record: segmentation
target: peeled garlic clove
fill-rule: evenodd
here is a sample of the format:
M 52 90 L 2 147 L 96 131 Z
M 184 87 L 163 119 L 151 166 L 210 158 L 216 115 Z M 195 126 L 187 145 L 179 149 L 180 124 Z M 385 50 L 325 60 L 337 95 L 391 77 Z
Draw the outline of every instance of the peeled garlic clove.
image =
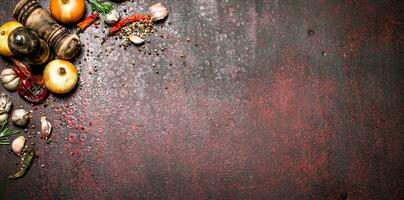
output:
M 26 140 L 24 136 L 20 136 L 16 138 L 12 141 L 11 147 L 13 151 L 16 155 L 20 155 L 20 154 L 22 151 L 24 147 L 25 143 Z
M 6 112 L 7 113 L 11 112 L 12 102 L 9 96 L 5 94 L 2 93 L 0 96 L 0 110 L 2 110 Z
M 46 116 L 42 116 L 40 120 L 41 122 L 41 138 L 43 138 L 48 139 L 51 133 L 52 127 L 50 122 L 48 120 L 47 122 Z
M 158 21 L 163 19 L 167 17 L 168 15 L 168 9 L 161 4 L 162 3 L 157 3 L 149 8 L 148 11 L 149 15 L 151 16 L 151 20 L 154 21 Z
M 144 43 L 144 39 L 143 39 L 140 37 L 132 34 L 128 36 L 129 40 L 136 45 L 140 45 Z
M 29 117 L 29 112 L 23 109 L 17 109 L 12 112 L 11 119 L 13 123 L 19 126 L 24 127 L 28 124 L 30 118 Z
M 5 68 L 0 74 L 0 79 L 6 89 L 12 91 L 16 89 L 20 81 L 20 79 L 17 75 L 14 70 L 10 68 Z

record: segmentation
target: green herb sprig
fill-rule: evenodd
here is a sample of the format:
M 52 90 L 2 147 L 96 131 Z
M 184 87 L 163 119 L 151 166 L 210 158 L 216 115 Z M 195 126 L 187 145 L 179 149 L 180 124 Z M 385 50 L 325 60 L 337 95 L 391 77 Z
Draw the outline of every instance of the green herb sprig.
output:
M 111 3 L 107 2 L 103 2 L 103 3 L 98 0 L 87 0 L 91 5 L 92 6 L 92 10 L 101 14 L 104 15 L 108 14 L 113 8 L 113 5 Z
M 8 121 L 7 120 L 3 122 L 1 126 L 0 133 L 0 145 L 6 145 L 10 144 L 10 140 L 3 137 L 7 137 L 18 133 L 20 132 L 17 130 L 13 130 L 9 129 L 8 125 Z

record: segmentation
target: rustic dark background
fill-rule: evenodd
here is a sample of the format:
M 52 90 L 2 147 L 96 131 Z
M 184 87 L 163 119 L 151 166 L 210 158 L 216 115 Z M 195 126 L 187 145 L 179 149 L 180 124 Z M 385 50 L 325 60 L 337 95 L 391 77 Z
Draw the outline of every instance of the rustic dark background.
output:
M 73 94 L 62 96 L 51 96 L 46 105 L 31 106 L 15 94 L 0 90 L 13 96 L 14 102 L 34 111 L 34 117 L 30 125 L 39 126 L 39 116 L 44 112 L 55 127 L 50 145 L 36 138 L 38 156 L 28 174 L 20 180 L 11 181 L 6 178 L 18 169 L 16 156 L 9 152 L 9 146 L 0 146 L 0 199 L 398 199 L 404 199 L 404 136 L 404 59 L 403 0 L 258 0 L 254 1 L 234 0 L 173 0 L 164 2 L 170 9 L 169 19 L 157 25 L 158 35 L 153 35 L 141 53 L 137 47 L 119 48 L 120 40 L 110 39 L 101 46 L 104 27 L 91 27 L 80 36 L 85 46 L 75 63 L 81 70 L 80 85 Z M 117 5 L 123 16 L 143 11 L 155 1 L 140 0 Z M 0 18 L 1 24 L 12 19 L 11 13 L 16 1 L 0 0 L 1 9 Z M 6 67 L 7 60 L 0 58 L 0 68 Z

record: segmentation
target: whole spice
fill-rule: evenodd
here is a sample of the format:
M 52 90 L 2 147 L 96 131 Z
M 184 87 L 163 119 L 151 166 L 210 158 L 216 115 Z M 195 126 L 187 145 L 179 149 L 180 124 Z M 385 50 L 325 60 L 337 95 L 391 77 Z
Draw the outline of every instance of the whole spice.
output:
M 2 82 L 4 87 L 8 90 L 12 91 L 16 90 L 17 87 L 20 82 L 20 78 L 17 75 L 14 70 L 10 68 L 7 68 L 3 70 L 0 75 L 1 82 Z
M 160 3 L 158 3 L 152 6 L 148 9 L 148 13 L 151 17 L 151 19 L 154 23 L 154 21 L 158 21 L 163 19 L 167 17 L 168 15 L 168 9 Z
M 92 14 L 76 25 L 77 29 L 77 32 L 83 32 L 84 30 L 98 19 L 99 15 L 98 13 L 94 13 Z
M 16 138 L 15 138 L 12 143 L 11 146 L 12 149 L 15 154 L 19 156 L 21 153 L 24 147 L 25 143 L 26 140 L 24 136 L 20 136 Z
M 18 126 L 23 127 L 25 127 L 28 123 L 30 118 L 29 116 L 29 112 L 23 109 L 17 109 L 12 112 L 11 117 L 12 122 Z
M 41 138 L 43 138 L 47 140 L 49 137 L 51 133 L 52 127 L 50 122 L 48 120 L 47 122 L 46 116 L 42 116 L 40 120 L 41 122 Z
M 48 91 L 46 88 L 36 84 L 30 81 L 30 79 L 25 76 L 21 71 L 15 68 L 14 70 L 21 80 L 21 84 L 18 85 L 17 90 L 18 94 L 26 100 L 32 103 L 40 103 L 44 101 L 48 96 Z
M 14 174 L 9 176 L 8 178 L 11 179 L 16 179 L 21 177 L 26 174 L 26 173 L 32 164 L 33 159 L 35 154 L 33 148 L 29 153 L 27 157 L 25 159 L 19 171 Z
M 120 19 L 120 15 L 117 10 L 113 9 L 111 11 L 102 17 L 104 22 L 109 25 L 113 25 L 117 23 Z
M 39 85 L 43 85 L 43 80 L 41 75 L 35 75 L 35 76 L 30 73 L 28 67 L 23 64 L 23 63 L 18 60 L 14 58 L 10 58 L 12 61 L 17 67 L 24 75 L 25 76 L 31 80 L 35 83 Z M 17 74 L 18 76 L 18 73 Z
M 139 14 L 135 14 L 131 16 L 126 18 L 121 19 L 117 24 L 110 29 L 110 34 L 116 33 L 118 31 L 127 24 L 133 22 L 135 22 L 143 20 L 150 20 L 150 16 L 146 15 Z

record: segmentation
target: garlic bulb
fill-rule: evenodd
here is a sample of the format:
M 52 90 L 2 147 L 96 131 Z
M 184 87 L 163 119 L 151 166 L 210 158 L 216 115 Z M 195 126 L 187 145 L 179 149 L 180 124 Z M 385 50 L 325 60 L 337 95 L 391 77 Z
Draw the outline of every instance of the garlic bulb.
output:
M 151 17 L 151 20 L 154 21 L 158 21 L 163 19 L 167 17 L 168 15 L 168 9 L 161 4 L 162 3 L 158 3 L 152 6 L 148 9 L 148 13 Z
M 40 120 L 41 122 L 41 138 L 43 138 L 48 139 L 51 133 L 52 127 L 50 122 L 48 120 L 47 122 L 46 116 L 42 116 Z
M 7 113 L 9 113 L 11 110 L 12 106 L 12 102 L 9 96 L 5 94 L 1 93 L 3 94 L 0 94 L 0 110 L 2 110 L 6 112 Z
M 113 25 L 117 23 L 120 19 L 120 15 L 118 11 L 114 9 L 113 9 L 107 14 L 102 16 L 104 22 L 109 25 Z
M 11 147 L 13 151 L 16 155 L 20 155 L 24 147 L 25 143 L 26 140 L 24 136 L 20 136 L 16 138 L 12 141 Z
M 136 45 L 139 45 L 143 44 L 145 40 L 142 38 L 133 34 L 132 34 L 128 36 L 128 39 L 133 43 Z
M 17 87 L 20 82 L 20 78 L 17 75 L 14 70 L 10 68 L 5 68 L 0 74 L 0 78 L 3 85 L 7 90 L 14 91 Z
M 30 118 L 29 116 L 29 112 L 23 109 L 17 109 L 13 111 L 11 115 L 11 119 L 13 123 L 19 126 L 24 127 L 28 124 Z

